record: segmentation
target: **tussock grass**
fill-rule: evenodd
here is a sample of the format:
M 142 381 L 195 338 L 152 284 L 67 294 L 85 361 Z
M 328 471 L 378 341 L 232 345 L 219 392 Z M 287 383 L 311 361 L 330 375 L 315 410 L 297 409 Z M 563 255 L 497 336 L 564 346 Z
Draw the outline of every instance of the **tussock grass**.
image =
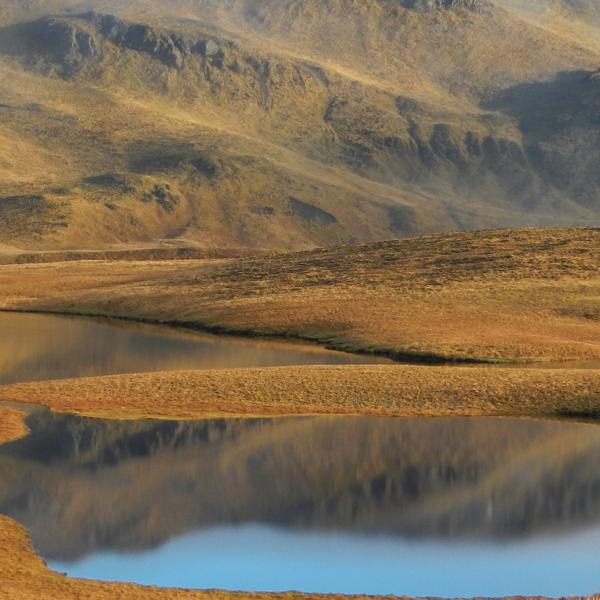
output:
M 551 414 L 559 417 L 579 419 L 590 420 L 594 421 L 600 419 L 600 395 L 596 394 L 586 395 L 580 398 L 574 399 L 570 399 L 567 406 L 556 407 Z
M 252 369 L 182 371 L 114 376 L 11 385 L 0 388 L 0 400 L 41 404 L 57 411 L 109 418 L 201 418 L 217 416 L 265 416 L 323 414 L 346 414 L 404 416 L 468 416 L 491 415 L 534 416 L 590 416 L 600 411 L 600 370 L 570 369 L 528 369 L 493 367 L 439 367 L 380 365 L 353 366 L 313 366 Z
M 3 443 L 17 439 L 25 435 L 27 431 L 23 421 L 24 413 L 19 410 L 0 405 L 0 443 Z

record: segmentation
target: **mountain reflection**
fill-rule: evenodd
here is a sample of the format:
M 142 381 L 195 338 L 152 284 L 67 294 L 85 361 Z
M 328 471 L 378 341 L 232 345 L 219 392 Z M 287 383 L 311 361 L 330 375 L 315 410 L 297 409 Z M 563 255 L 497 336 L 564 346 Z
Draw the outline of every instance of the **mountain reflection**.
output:
M 72 560 L 99 549 L 140 550 L 155 546 L 175 536 L 209 526 L 246 523 L 264 523 L 286 527 L 407 536 L 417 538 L 454 538 L 505 539 L 565 531 L 592 524 L 600 518 L 600 428 L 593 425 L 510 419 L 400 419 L 337 417 L 181 422 L 144 421 L 125 422 L 85 419 L 39 411 L 29 417 L 30 436 L 0 447 L 0 511 L 28 526 L 35 546 L 46 559 Z

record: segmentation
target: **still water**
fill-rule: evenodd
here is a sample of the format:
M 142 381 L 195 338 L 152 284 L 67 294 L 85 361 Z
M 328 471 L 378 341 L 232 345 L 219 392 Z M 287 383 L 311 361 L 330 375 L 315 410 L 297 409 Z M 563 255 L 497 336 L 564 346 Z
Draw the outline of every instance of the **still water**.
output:
M 54 569 L 79 577 L 181 587 L 241 590 L 406 594 L 420 596 L 582 595 L 600 591 L 600 428 L 594 425 L 514 419 L 407 419 L 332 417 L 184 422 L 115 422 L 56 415 L 40 410 L 29 416 L 30 436 L 0 447 L 0 511 L 28 526 L 35 547 Z
M 29 381 L 137 372 L 184 369 L 233 368 L 317 364 L 357 364 L 389 362 L 384 359 L 327 351 L 311 345 L 255 340 L 196 333 L 180 329 L 114 320 L 35 314 L 0 313 L 0 384 Z

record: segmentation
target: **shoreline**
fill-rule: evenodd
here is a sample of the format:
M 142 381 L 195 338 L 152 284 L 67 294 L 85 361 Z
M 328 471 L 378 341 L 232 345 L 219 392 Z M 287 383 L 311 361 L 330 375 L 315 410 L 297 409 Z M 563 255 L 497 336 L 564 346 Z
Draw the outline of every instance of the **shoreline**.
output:
M 348 353 L 378 356 L 410 364 L 541 364 L 600 360 L 600 328 L 598 299 L 600 230 L 512 230 L 429 236 L 367 245 L 325 248 L 303 252 L 212 261 L 80 261 L 0 266 L 1 310 L 106 317 L 175 326 L 192 330 L 240 337 L 279 340 L 297 340 Z
M 382 360 L 381 364 L 395 363 L 394 359 L 374 354 L 368 354 L 347 350 L 341 350 L 327 347 L 315 340 L 291 335 L 264 334 L 240 331 L 221 330 L 192 322 L 176 321 L 162 321 L 149 318 L 130 316 L 117 316 L 106 313 L 91 313 L 72 311 L 57 311 L 50 309 L 32 309 L 6 308 L 0 307 L 0 314 L 36 315 L 95 320 L 118 324 L 146 325 L 158 328 L 164 328 L 167 332 L 191 335 L 221 337 L 248 343 L 265 343 L 275 345 L 284 345 L 292 348 L 297 347 L 316 354 L 331 353 L 347 354 L 358 357 L 364 356 Z M 441 364 L 453 364 L 451 360 Z M 398 364 L 413 364 L 411 363 L 397 363 Z M 488 364 L 486 363 L 473 363 L 477 364 Z M 537 363 L 526 363 L 533 365 Z
M 10 308 L 0 307 L 0 313 L 31 314 L 96 319 L 104 319 L 110 321 L 136 323 L 163 327 L 195 333 L 227 337 L 249 341 L 258 341 L 304 345 L 318 351 L 339 353 L 383 359 L 401 365 L 441 366 L 458 365 L 488 366 L 493 365 L 526 365 L 530 366 L 545 365 L 544 361 L 522 361 L 511 359 L 495 359 L 454 356 L 432 353 L 388 351 L 369 349 L 354 348 L 346 344 L 335 345 L 324 339 L 293 334 L 270 334 L 252 330 L 232 329 L 222 326 L 212 326 L 192 321 L 163 320 L 125 315 L 116 315 L 108 313 L 92 312 L 65 311 L 49 309 Z M 578 360 L 564 361 L 565 365 Z
M 347 415 L 411 417 L 493 416 L 590 420 L 600 424 L 600 369 L 569 368 L 569 363 L 600 358 L 598 230 L 530 230 L 457 234 L 354 247 L 220 261 L 144 262 L 113 263 L 109 261 L 0 265 L 0 311 L 104 318 L 174 327 L 253 340 L 309 344 L 317 351 L 333 350 L 404 358 L 403 363 L 170 371 L 12 384 L 0 387 L 0 401 L 44 406 L 53 411 L 91 417 L 119 419 L 180 419 Z M 173 590 L 71 579 L 49 570 L 31 546 L 25 529 L 0 515 L 0 563 L 5 574 L 2 591 L 9 600 L 93 598 L 231 600 L 236 598 L 314 600 L 349 597 L 303 594 L 261 594 Z M 0 405 L 0 440 L 25 435 L 23 410 Z

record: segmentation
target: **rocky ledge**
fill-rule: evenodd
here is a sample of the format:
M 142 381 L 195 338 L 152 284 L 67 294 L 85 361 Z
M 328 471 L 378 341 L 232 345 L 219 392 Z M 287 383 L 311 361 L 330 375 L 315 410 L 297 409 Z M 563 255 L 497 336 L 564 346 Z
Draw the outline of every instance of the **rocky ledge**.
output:
M 40 55 L 71 70 L 76 69 L 85 61 L 101 59 L 105 45 L 109 43 L 121 48 L 146 54 L 171 68 L 180 69 L 183 65 L 186 57 L 193 54 L 200 56 L 210 64 L 220 68 L 228 42 L 218 42 L 212 39 L 187 39 L 173 32 L 165 31 L 145 24 L 131 23 L 112 15 L 106 15 L 93 12 L 87 12 L 80 15 L 47 17 L 6 30 L 4 36 L 0 36 L 0 52 L 8 52 L 12 54 Z
M 474 12 L 480 12 L 485 3 L 485 0 L 400 0 L 401 5 L 406 8 L 421 12 L 428 12 L 436 10 L 465 9 Z

